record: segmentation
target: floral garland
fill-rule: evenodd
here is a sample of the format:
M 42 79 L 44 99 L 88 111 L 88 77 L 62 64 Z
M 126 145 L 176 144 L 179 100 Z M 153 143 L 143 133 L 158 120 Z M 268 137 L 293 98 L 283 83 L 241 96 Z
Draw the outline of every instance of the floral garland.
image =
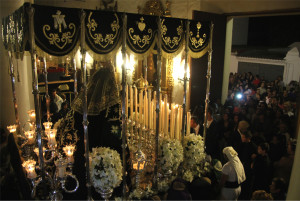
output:
M 172 139 L 163 139 L 161 140 L 160 141 L 159 152 L 160 164 L 162 172 L 165 173 L 169 171 L 169 170 L 173 171 L 177 171 L 177 170 L 179 166 L 183 160 L 183 148 L 181 144 L 178 140 Z
M 183 146 L 184 148 L 184 155 L 183 168 L 181 168 L 182 172 L 181 171 L 182 177 L 182 178 L 186 180 L 187 181 L 192 182 L 195 176 L 199 177 L 204 174 L 210 170 L 210 165 L 206 160 L 206 154 L 204 148 L 204 144 L 203 139 L 200 135 L 190 134 L 184 138 Z
M 120 184 L 122 180 L 122 165 L 119 153 L 116 151 L 106 147 L 96 147 L 98 148 L 93 148 L 91 153 L 90 154 L 90 169 L 93 186 L 96 188 L 105 189 L 114 188 L 120 185 Z

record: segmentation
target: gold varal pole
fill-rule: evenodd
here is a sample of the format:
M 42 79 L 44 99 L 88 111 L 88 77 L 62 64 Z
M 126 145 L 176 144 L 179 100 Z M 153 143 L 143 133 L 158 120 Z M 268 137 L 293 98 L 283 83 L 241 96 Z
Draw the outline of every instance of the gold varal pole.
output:
M 127 119 L 126 114 L 126 109 L 125 105 L 126 99 L 126 86 L 127 82 L 126 77 L 126 38 L 127 20 L 127 16 L 125 12 L 123 15 L 123 23 L 122 42 L 122 50 L 121 48 L 123 62 L 122 67 L 122 153 L 123 173 L 123 187 L 122 199 L 125 200 L 126 200 L 126 132 L 126 124 L 127 126 L 126 119 Z
M 184 89 L 183 104 L 182 106 L 183 108 L 182 128 L 182 144 L 184 139 L 185 134 L 185 130 L 186 114 L 186 104 L 187 86 L 187 76 L 188 58 L 188 53 L 189 33 L 189 24 L 190 24 L 189 20 L 186 20 L 186 27 L 185 50 L 185 58 L 184 75 Z M 191 125 L 186 125 L 189 126 Z
M 42 140 L 41 131 L 42 133 L 41 121 L 40 104 L 39 99 L 38 80 L 37 71 L 36 56 L 34 30 L 34 9 L 31 5 L 27 8 L 27 12 L 29 17 L 29 33 L 30 51 L 31 55 L 32 73 L 32 81 L 33 89 L 34 101 L 36 117 L 36 124 L 37 142 L 39 151 L 40 167 L 41 171 L 42 179 L 45 180 L 44 161 L 43 152 Z
M 161 58 L 161 19 L 159 16 L 157 20 L 158 28 L 157 47 L 157 88 L 156 99 L 157 97 L 156 104 L 156 126 L 155 145 L 155 155 L 154 174 L 154 189 L 157 190 L 158 188 L 157 184 L 158 185 L 157 181 L 158 177 L 158 157 L 159 137 L 159 128 L 160 120 L 159 122 L 160 106 L 160 98 L 161 88 L 160 84 L 161 76 L 161 67 L 162 63 Z
M 208 60 L 207 77 L 206 75 L 207 81 L 206 93 L 205 106 L 205 111 L 204 122 L 203 127 L 204 125 L 203 137 L 203 141 L 205 142 L 207 131 L 207 117 L 209 102 L 210 88 L 211 70 L 211 66 L 212 52 L 213 52 L 212 48 L 213 30 L 214 25 L 215 24 L 211 23 L 210 32 L 210 37 L 208 53 Z
M 90 166 L 89 159 L 89 144 L 88 129 L 87 108 L 87 72 L 86 63 L 85 59 L 86 59 L 85 38 L 85 20 L 86 14 L 84 10 L 82 10 L 81 13 L 81 24 L 80 45 L 82 58 L 81 61 L 81 66 L 83 73 L 83 101 L 83 121 L 84 135 L 85 153 L 85 157 L 86 163 L 85 161 L 86 169 L 86 176 L 87 196 L 87 200 L 94 200 L 92 199 L 91 190 L 91 181 L 89 167 Z

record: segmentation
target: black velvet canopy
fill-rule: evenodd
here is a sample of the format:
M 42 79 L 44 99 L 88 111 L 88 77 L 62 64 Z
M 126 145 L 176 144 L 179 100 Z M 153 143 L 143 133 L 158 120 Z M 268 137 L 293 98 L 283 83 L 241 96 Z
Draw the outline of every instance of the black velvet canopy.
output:
M 35 9 L 34 18 L 34 26 L 35 41 L 38 48 L 51 55 L 58 56 L 64 56 L 75 50 L 79 47 L 80 35 L 80 9 L 57 7 L 45 6 L 30 4 L 26 3 L 19 9 L 11 15 L 2 19 L 2 35 L 5 48 L 14 52 L 23 52 L 26 50 L 25 46 L 28 41 L 28 16 L 26 12 L 27 7 L 31 6 Z M 161 37 L 163 54 L 177 54 L 182 48 L 185 41 L 185 34 L 189 34 L 189 48 L 190 56 L 194 57 L 200 57 L 206 53 L 208 48 L 210 32 L 210 22 L 204 21 L 189 20 L 190 24 L 189 33 L 186 33 L 186 19 L 161 17 Z M 95 10 L 83 10 L 86 12 L 85 25 L 85 41 L 88 48 L 96 54 L 105 55 L 110 53 L 120 47 L 123 21 L 122 17 L 124 13 Z M 157 40 L 158 20 L 157 16 L 134 14 L 127 14 L 126 34 L 127 38 L 126 43 L 129 51 L 137 55 L 141 55 L 153 50 Z

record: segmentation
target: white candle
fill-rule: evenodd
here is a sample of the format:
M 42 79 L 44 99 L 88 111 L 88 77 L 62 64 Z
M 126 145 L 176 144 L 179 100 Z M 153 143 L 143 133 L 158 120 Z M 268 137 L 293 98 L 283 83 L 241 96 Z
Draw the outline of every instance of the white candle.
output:
M 164 116 L 165 114 L 164 119 L 164 134 L 167 138 L 168 134 L 168 110 L 169 112 L 168 103 L 167 94 L 165 94 L 164 97 L 164 104 L 165 102 L 164 107 Z
M 133 90 L 131 86 L 130 87 L 130 118 L 133 122 L 134 119 L 133 114 L 133 100 L 134 102 L 133 97 Z
M 144 100 L 144 125 L 147 129 L 148 125 L 148 120 L 147 122 L 148 118 L 148 108 L 147 104 L 148 106 L 147 96 L 147 92 L 145 89 Z
M 126 118 L 128 118 L 128 85 L 126 85 L 125 88 L 126 91 L 125 94 L 126 92 L 125 97 L 126 97 L 125 100 L 125 110 Z
M 142 115 L 143 117 L 143 95 L 142 91 L 140 91 L 139 96 L 139 123 L 142 124 L 143 122 L 142 117 L 143 119 Z
M 147 118 L 148 122 L 148 126 L 151 130 L 152 129 L 151 120 L 152 120 L 151 116 L 152 118 L 152 114 L 151 99 L 151 89 L 148 89 L 148 109 L 147 107 L 148 111 L 148 120 Z
M 176 127 L 175 134 L 175 138 L 178 139 L 179 139 L 179 117 L 178 112 L 179 114 L 179 109 L 177 108 L 175 112 L 176 120 L 176 124 L 175 129 Z
M 138 119 L 138 108 L 137 110 L 138 106 L 137 97 L 138 95 L 137 88 L 135 85 L 134 89 L 135 99 L 135 120 L 137 125 Z
M 190 125 L 191 117 L 191 113 L 189 112 L 187 112 L 187 131 L 186 129 L 187 137 L 190 133 Z
M 162 134 L 163 136 L 164 124 L 164 103 L 161 99 L 161 103 L 160 118 L 160 131 Z
M 182 116 L 183 110 L 182 106 L 179 106 L 179 140 L 181 140 L 182 132 Z
M 174 103 L 171 104 L 171 108 L 170 123 L 170 138 L 173 139 L 174 139 L 174 122 L 175 124 L 174 119 L 175 105 Z
M 156 131 L 156 91 L 154 91 L 153 96 L 154 97 L 153 100 L 153 127 Z

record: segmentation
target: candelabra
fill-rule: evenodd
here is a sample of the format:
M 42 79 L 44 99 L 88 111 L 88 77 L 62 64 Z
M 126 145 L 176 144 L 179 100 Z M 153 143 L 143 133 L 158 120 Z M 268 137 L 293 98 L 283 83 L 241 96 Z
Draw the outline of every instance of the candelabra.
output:
M 43 179 L 42 175 L 45 174 L 44 179 L 50 183 L 50 191 L 49 196 L 51 200 L 63 200 L 62 190 L 67 193 L 73 193 L 77 190 L 79 186 L 79 182 L 76 177 L 76 176 L 72 174 L 72 170 L 74 162 L 74 158 L 73 155 L 76 148 L 75 145 L 67 145 L 60 150 L 57 145 L 56 138 L 57 129 L 51 129 L 52 125 L 52 122 L 47 122 L 43 123 L 44 127 L 43 137 L 42 138 L 46 143 L 46 147 L 42 147 L 44 161 L 46 166 L 44 172 L 41 171 L 40 164 L 39 150 L 36 146 L 36 142 L 35 121 L 35 114 L 34 109 L 28 112 L 30 119 L 30 130 L 24 132 L 25 137 L 18 135 L 19 139 L 24 139 L 20 147 L 25 160 L 22 165 L 27 173 L 27 177 L 31 182 L 32 186 L 32 190 L 31 194 L 33 198 L 36 197 L 36 190 L 38 186 L 42 183 Z M 66 186 L 67 178 L 74 180 L 76 184 L 75 188 L 71 190 L 67 189 Z M 16 133 L 16 125 L 12 125 L 7 127 L 11 133 Z M 37 157 L 37 161 L 33 159 Z

